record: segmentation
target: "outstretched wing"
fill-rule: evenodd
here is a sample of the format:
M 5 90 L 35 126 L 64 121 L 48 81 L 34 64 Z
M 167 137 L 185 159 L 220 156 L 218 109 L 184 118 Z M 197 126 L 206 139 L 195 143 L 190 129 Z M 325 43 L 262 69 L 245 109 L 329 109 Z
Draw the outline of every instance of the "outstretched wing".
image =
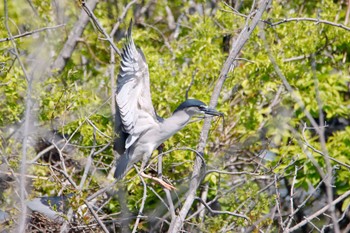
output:
M 129 135 L 126 141 L 125 148 L 129 148 L 138 138 L 143 131 L 155 125 L 157 121 L 157 119 L 151 98 L 149 74 L 148 67 L 141 49 L 137 49 L 131 36 L 132 22 L 131 22 L 128 30 L 127 41 L 123 49 L 119 75 L 118 74 L 116 100 L 122 124 L 123 131 Z

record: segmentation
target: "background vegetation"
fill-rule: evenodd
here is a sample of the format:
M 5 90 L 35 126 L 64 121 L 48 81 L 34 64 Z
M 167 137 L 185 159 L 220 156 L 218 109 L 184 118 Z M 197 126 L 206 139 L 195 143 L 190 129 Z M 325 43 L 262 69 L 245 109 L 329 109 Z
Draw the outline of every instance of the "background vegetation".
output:
M 7 231 L 55 231 L 166 232 L 182 209 L 189 192 L 191 176 L 202 129 L 202 121 L 196 121 L 167 141 L 162 158 L 163 176 L 178 189 L 169 193 L 150 180 L 142 181 L 133 169 L 122 182 L 114 185 L 111 171 L 115 160 L 113 149 L 113 131 L 114 93 L 120 58 L 111 47 L 96 22 L 88 18 L 81 1 L 8 1 L 4 0 L 0 5 L 0 210 L 8 216 L 0 221 L 0 229 Z M 350 129 L 349 125 L 350 103 L 350 0 L 291 1 L 276 0 L 270 2 L 263 16 L 234 62 L 225 80 L 216 108 L 225 114 L 225 119 L 213 119 L 203 156 L 206 162 L 201 171 L 202 179 L 195 193 L 196 198 L 181 224 L 181 230 L 187 232 L 322 232 L 348 232 L 350 228 Z M 149 66 L 153 104 L 161 117 L 168 117 L 187 96 L 209 103 L 224 63 L 240 33 L 256 14 L 260 5 L 260 1 L 183 1 L 149 0 L 141 1 L 89 0 L 89 4 L 99 23 L 118 48 L 122 48 L 125 31 L 131 18 L 134 20 L 133 37 L 136 44 L 142 48 Z M 68 196 L 69 200 L 62 224 L 24 210 L 28 199 L 45 196 Z M 154 158 L 147 173 L 156 174 L 158 161 Z M 76 30 L 80 27 L 83 31 L 81 35 Z

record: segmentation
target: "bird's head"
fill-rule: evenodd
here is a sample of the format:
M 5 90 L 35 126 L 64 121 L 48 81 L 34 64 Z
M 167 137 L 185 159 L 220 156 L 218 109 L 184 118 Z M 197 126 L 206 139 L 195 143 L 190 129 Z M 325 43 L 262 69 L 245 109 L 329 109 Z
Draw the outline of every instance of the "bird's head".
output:
M 202 114 L 216 116 L 220 116 L 224 115 L 222 113 L 217 111 L 214 109 L 207 106 L 206 104 L 199 100 L 193 99 L 187 99 L 185 102 L 181 103 L 178 107 L 174 112 L 174 114 L 177 112 L 181 111 L 185 111 L 186 112 L 190 115 L 193 116 L 193 115 Z

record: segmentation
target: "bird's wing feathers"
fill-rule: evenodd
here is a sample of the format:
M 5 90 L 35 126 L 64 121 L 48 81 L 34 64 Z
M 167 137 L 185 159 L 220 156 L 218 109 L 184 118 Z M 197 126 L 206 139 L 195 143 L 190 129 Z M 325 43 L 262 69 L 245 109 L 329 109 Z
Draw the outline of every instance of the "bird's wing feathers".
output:
M 151 124 L 155 124 L 157 120 L 151 98 L 148 66 L 141 50 L 137 49 L 131 36 L 131 27 L 130 25 L 128 32 L 127 42 L 123 49 L 121 64 L 117 84 L 117 92 L 116 99 L 123 127 L 123 131 L 129 135 L 129 136 L 126 142 L 125 148 L 127 148 L 135 142 L 147 125 Z

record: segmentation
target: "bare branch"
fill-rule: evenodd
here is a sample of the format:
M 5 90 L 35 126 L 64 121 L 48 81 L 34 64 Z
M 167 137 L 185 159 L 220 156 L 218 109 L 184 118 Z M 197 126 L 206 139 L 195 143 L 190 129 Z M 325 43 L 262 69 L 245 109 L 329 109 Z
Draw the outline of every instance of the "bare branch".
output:
M 287 221 L 287 228 L 288 230 L 292 222 L 294 216 L 300 209 L 304 207 L 309 200 L 316 192 L 324 182 L 324 180 L 320 181 L 319 183 L 309 195 L 305 198 L 303 202 L 299 205 L 298 206 L 293 213 L 291 213 L 285 221 L 286 223 Z
M 188 99 L 188 95 L 190 90 L 194 83 L 194 79 L 198 71 L 197 67 L 193 72 L 192 74 L 191 81 L 189 85 L 186 90 L 185 99 Z
M 24 126 L 22 146 L 22 154 L 20 168 L 20 181 L 19 185 L 20 193 L 20 204 L 21 206 L 19 223 L 18 229 L 20 233 L 25 231 L 27 208 L 25 201 L 27 193 L 26 192 L 26 176 L 25 178 L 27 166 L 26 164 L 27 162 L 27 155 L 28 141 L 30 118 L 31 114 L 32 100 L 32 78 L 29 76 L 19 55 L 16 44 L 11 33 L 8 23 L 9 20 L 7 0 L 4 0 L 4 5 L 5 25 L 6 29 L 14 50 L 15 54 L 20 65 L 24 75 L 27 81 L 27 86 L 25 102 Z
M 79 188 L 81 191 L 83 187 L 86 180 L 91 166 L 93 161 L 93 157 L 95 152 L 95 147 L 94 147 L 93 147 L 87 159 L 86 164 L 85 166 L 83 175 L 80 181 Z M 96 144 L 96 130 L 94 127 L 93 136 L 93 145 L 95 146 Z
M 61 27 L 65 26 L 65 24 L 62 24 L 58 25 L 50 27 L 46 27 L 42 28 L 27 32 L 17 35 L 11 37 L 5 38 L 0 39 L 0 42 L 3 42 L 12 40 L 17 39 L 23 37 L 24 37 L 38 33 L 43 31 L 56 29 Z
M 276 205 L 276 209 L 278 213 L 279 219 L 278 219 L 280 227 L 281 227 L 284 232 L 285 228 L 285 225 L 283 221 L 281 210 L 281 208 L 280 193 L 278 191 L 278 182 L 277 184 L 278 179 L 276 173 L 274 176 L 274 182 L 273 182 L 275 185 L 276 199 L 275 197 Z
M 116 180 L 114 181 L 110 184 L 105 187 L 102 188 L 93 194 L 87 197 L 86 200 L 89 201 L 90 201 L 94 199 L 98 196 L 104 193 L 113 187 L 118 181 Z
M 51 67 L 51 70 L 52 68 L 54 72 L 61 73 L 64 68 L 66 64 L 66 63 L 71 56 L 78 42 L 78 41 L 82 34 L 89 21 L 89 17 L 86 13 L 82 11 L 79 18 L 72 29 L 69 35 L 67 40 L 55 61 L 53 63 Z M 96 6 L 98 2 L 98 0 L 89 0 L 88 3 L 90 9 L 94 9 Z
M 210 213 L 217 214 L 226 214 L 237 217 L 243 218 L 247 220 L 249 223 L 250 221 L 250 219 L 245 215 L 243 215 L 235 213 L 228 211 L 219 211 L 211 209 L 210 206 L 206 205 L 208 204 L 204 202 L 201 198 L 197 197 L 194 199 L 197 200 L 201 202 L 208 210 Z
M 307 109 L 302 99 L 296 94 L 294 90 L 291 86 L 281 70 L 272 54 L 271 50 L 267 42 L 265 33 L 263 29 L 263 24 L 262 29 L 260 33 L 261 36 L 264 41 L 266 50 L 269 58 L 275 70 L 275 71 L 294 100 L 300 107 L 303 111 L 305 115 L 312 125 L 319 136 L 319 138 L 323 154 L 326 155 L 322 158 L 324 158 L 326 164 L 327 174 L 324 174 L 323 170 L 319 168 L 318 171 L 323 179 L 328 178 L 325 181 L 327 196 L 327 200 L 329 204 L 332 203 L 333 198 L 332 183 L 332 169 L 327 150 L 326 145 L 324 134 L 324 130 L 323 123 L 320 127 Z M 334 224 L 335 232 L 338 233 L 339 231 L 339 226 L 336 220 L 335 212 L 335 208 L 334 206 L 329 209 L 332 216 L 332 220 Z M 312 162 L 316 167 L 318 166 L 316 161 Z M 320 103 L 320 99 L 318 102 L 318 107 L 321 108 Z
M 261 18 L 265 10 L 270 2 L 270 0 L 262 0 L 261 4 L 257 10 L 255 15 L 250 24 L 245 26 L 235 42 L 232 47 L 233 48 L 224 64 L 213 92 L 210 103 L 210 107 L 216 107 L 220 93 L 227 76 L 234 61 L 238 55 L 249 38 L 254 29 Z M 171 221 L 171 224 L 168 232 L 180 232 L 185 218 L 192 205 L 195 198 L 195 194 L 198 187 L 201 181 L 202 160 L 198 156 L 196 158 L 193 171 L 186 200 L 184 204 L 177 217 Z M 205 147 L 209 132 L 211 122 L 211 118 L 205 118 L 204 125 L 200 137 L 200 142 L 198 148 L 198 152 L 203 152 Z
M 349 190 L 330 203 L 328 204 L 324 207 L 320 209 L 313 214 L 307 217 L 304 218 L 306 219 L 297 224 L 285 232 L 287 233 L 292 232 L 299 229 L 301 227 L 308 223 L 313 219 L 326 212 L 330 207 L 334 206 L 349 196 L 350 196 L 350 190 Z
M 292 185 L 290 189 L 290 207 L 291 213 L 289 217 L 290 217 L 286 227 L 287 229 L 289 228 L 292 221 L 291 221 L 296 212 L 294 209 L 294 188 L 296 181 L 297 174 L 298 170 L 298 166 L 295 166 L 295 171 L 292 182 Z
M 169 205 L 168 207 L 165 203 L 165 206 L 169 209 L 171 216 L 172 219 L 175 218 L 175 211 L 174 204 L 172 199 L 171 194 L 169 190 L 165 188 L 163 188 L 163 190 L 166 194 L 167 201 Z M 162 179 L 162 169 L 163 171 L 162 162 L 163 154 L 162 154 L 164 146 L 162 144 L 158 149 L 159 154 L 158 159 L 158 178 Z M 161 201 L 163 202 L 162 198 Z
M 103 223 L 97 214 L 93 209 L 92 207 L 87 200 L 84 200 L 84 202 L 88 208 L 91 213 L 94 217 L 97 222 L 101 227 L 105 233 L 109 233 L 108 229 L 107 228 Z
M 134 227 L 132 233 L 136 233 L 137 231 L 138 226 L 141 216 L 142 218 L 142 213 L 144 208 L 147 197 L 147 186 L 142 176 L 143 175 L 139 175 L 139 176 L 143 185 L 143 195 L 141 204 L 137 218 L 135 222 Z M 141 174 L 140 173 L 136 166 L 134 166 L 138 173 L 139 174 Z
M 114 50 L 120 57 L 121 53 L 117 47 L 115 45 L 112 38 L 107 34 L 105 30 L 100 23 L 97 18 L 94 14 L 93 11 L 89 8 L 92 8 L 89 6 L 90 0 L 87 5 L 84 0 L 82 2 L 82 6 L 87 15 L 91 18 L 98 30 L 103 34 Z
M 348 31 L 350 31 L 350 28 L 345 26 L 342 24 L 329 21 L 320 19 L 312 18 L 289 18 L 278 22 L 272 23 L 264 21 L 271 26 L 276 26 L 284 23 L 296 21 L 296 22 L 307 21 L 314 22 L 317 24 L 325 24 L 337 27 L 344 29 Z
M 172 47 L 171 46 L 168 40 L 164 34 L 156 27 L 152 25 L 144 23 L 141 23 L 143 26 L 152 28 L 153 29 L 159 33 L 162 37 L 164 41 L 165 46 L 168 48 L 172 55 L 173 60 L 175 58 L 175 54 Z
M 346 26 L 348 24 L 350 16 L 350 0 L 348 0 L 347 8 L 346 15 L 344 23 Z
M 311 127 L 306 127 L 306 125 L 304 125 L 303 130 L 303 131 L 302 135 L 304 140 L 304 144 L 308 147 L 313 151 L 323 156 L 326 156 L 331 160 L 337 163 L 342 166 L 346 167 L 346 168 L 350 169 L 350 165 L 347 164 L 342 162 L 341 161 L 334 158 L 328 155 L 326 155 L 321 151 L 317 149 L 310 144 L 306 138 L 305 134 L 304 133 L 305 129 L 309 128 Z

